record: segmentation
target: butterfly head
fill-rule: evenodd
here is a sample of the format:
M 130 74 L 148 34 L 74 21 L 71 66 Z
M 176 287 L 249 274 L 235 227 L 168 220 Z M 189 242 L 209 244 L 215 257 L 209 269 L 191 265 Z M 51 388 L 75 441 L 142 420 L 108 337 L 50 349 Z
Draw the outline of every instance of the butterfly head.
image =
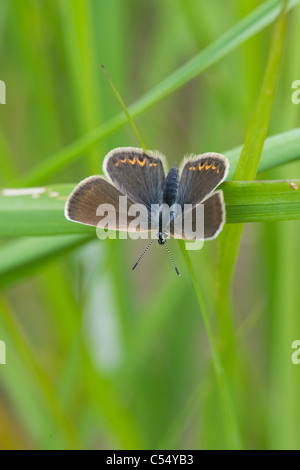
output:
M 164 231 L 160 231 L 157 233 L 158 239 L 158 243 L 161 245 L 165 244 L 166 242 L 167 237 L 168 239 L 168 233 Z

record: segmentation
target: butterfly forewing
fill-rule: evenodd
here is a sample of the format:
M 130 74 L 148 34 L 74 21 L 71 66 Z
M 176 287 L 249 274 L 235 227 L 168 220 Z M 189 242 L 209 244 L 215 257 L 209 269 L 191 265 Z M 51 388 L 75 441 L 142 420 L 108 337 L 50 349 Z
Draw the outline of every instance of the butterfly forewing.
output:
M 150 210 L 152 204 L 162 204 L 163 190 L 165 180 L 164 161 L 164 157 L 156 152 L 150 152 L 145 153 L 142 149 L 134 148 L 118 148 L 111 151 L 105 158 L 103 165 L 104 172 L 107 176 L 120 191 L 128 196 L 132 201 L 143 204 Z
M 223 155 L 215 153 L 208 153 L 198 156 L 190 157 L 183 162 L 177 196 L 177 203 L 183 207 L 186 204 L 196 205 L 200 203 L 226 178 L 228 171 L 228 160 Z

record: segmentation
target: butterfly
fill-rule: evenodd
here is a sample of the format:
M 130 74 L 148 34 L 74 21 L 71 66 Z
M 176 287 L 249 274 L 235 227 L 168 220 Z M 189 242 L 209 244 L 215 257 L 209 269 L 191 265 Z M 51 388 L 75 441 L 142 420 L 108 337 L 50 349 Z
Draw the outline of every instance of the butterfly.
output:
M 102 228 L 107 228 L 123 232 L 130 232 L 147 234 L 155 229 L 158 243 L 165 246 L 171 258 L 178 276 L 179 273 L 166 243 L 169 234 L 176 238 L 188 240 L 193 239 L 200 239 L 207 240 L 215 238 L 222 229 L 225 222 L 225 205 L 222 190 L 213 192 L 218 185 L 226 178 L 229 166 L 228 160 L 222 155 L 217 153 L 208 153 L 185 157 L 179 169 L 176 164 L 167 172 L 165 156 L 156 151 L 145 151 L 139 148 L 124 147 L 111 150 L 106 156 L 103 163 L 103 172 L 105 176 L 97 175 L 91 176 L 85 179 L 78 184 L 67 199 L 65 207 L 65 217 L 71 221 Z M 196 217 L 200 204 L 203 209 L 204 223 L 202 227 L 201 237 L 195 236 Z M 101 207 L 114 209 L 114 217 L 107 220 L 106 210 L 98 211 Z M 184 221 L 189 217 L 192 230 L 191 234 L 184 230 Z M 135 223 L 136 213 L 133 209 L 137 206 L 142 209 L 138 224 Z M 152 243 L 152 239 L 132 269 L 136 267 L 140 260 Z M 163 207 L 171 208 L 165 222 Z M 126 203 L 120 205 L 120 198 L 126 196 Z

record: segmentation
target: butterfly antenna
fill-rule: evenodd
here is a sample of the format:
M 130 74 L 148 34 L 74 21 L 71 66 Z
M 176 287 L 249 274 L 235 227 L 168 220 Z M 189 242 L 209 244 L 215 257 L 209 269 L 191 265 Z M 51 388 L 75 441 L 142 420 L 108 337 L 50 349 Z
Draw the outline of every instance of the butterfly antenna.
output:
M 177 268 L 173 258 L 171 254 L 170 250 L 169 250 L 167 245 L 166 242 L 164 244 L 169 255 L 171 259 L 174 266 L 176 272 L 179 277 L 180 275 L 180 274 Z
M 152 240 L 142 253 L 135 264 L 132 268 L 133 271 L 137 266 L 141 259 L 145 254 L 152 244 L 153 242 L 153 240 Z

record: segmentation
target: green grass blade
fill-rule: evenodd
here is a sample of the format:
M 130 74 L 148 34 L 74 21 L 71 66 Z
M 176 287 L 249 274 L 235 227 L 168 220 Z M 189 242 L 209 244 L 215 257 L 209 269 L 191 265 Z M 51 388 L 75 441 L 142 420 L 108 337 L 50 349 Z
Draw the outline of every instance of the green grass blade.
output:
M 11 371 L 19 370 L 22 377 L 21 383 L 23 384 L 22 392 L 26 396 L 20 401 L 24 404 L 27 402 L 32 414 L 28 415 L 27 410 L 23 408 L 22 413 L 27 421 L 27 425 L 31 432 L 34 438 L 41 441 L 41 445 L 47 446 L 47 448 L 63 446 L 61 448 L 67 447 L 75 448 L 77 447 L 74 430 L 60 406 L 58 397 L 56 393 L 55 388 L 30 349 L 22 331 L 7 304 L 1 297 L 0 300 L 0 321 L 1 337 L 5 339 L 8 351 L 10 355 L 9 359 L 10 363 L 1 375 L 1 383 L 9 388 L 13 396 L 18 394 L 19 384 L 10 376 Z M 43 414 L 39 416 L 39 407 L 43 408 Z M 49 438 L 53 432 L 53 439 Z M 40 427 L 36 427 L 39 423 Z
M 221 399 L 225 425 L 225 438 L 229 449 L 240 449 L 242 445 L 237 422 L 236 408 L 233 401 L 223 366 L 222 361 L 215 338 L 214 334 L 211 327 L 208 315 L 195 273 L 190 258 L 183 241 L 180 241 L 181 250 L 187 266 L 199 305 L 206 332 L 209 339 L 212 356 L 212 361 L 216 376 L 219 388 Z
M 104 65 L 102 64 L 101 66 L 111 86 L 113 91 L 121 106 L 127 118 L 127 119 L 131 126 L 137 138 L 140 143 L 141 147 L 144 151 L 145 152 L 147 151 L 146 147 L 136 126 L 119 92 L 115 86 L 113 82 Z
M 247 131 L 243 148 L 233 176 L 233 180 L 251 180 L 255 178 L 257 171 L 269 125 L 273 100 L 280 68 L 286 29 L 286 13 L 283 6 L 275 26 L 265 73 L 258 101 Z M 231 309 L 229 291 L 243 229 L 243 224 L 239 223 L 235 225 L 226 225 L 218 240 L 220 251 L 218 269 L 218 287 L 217 306 L 219 335 L 221 339 L 221 349 L 224 368 L 229 379 L 230 391 L 236 402 L 238 386 L 238 378 L 241 374 L 242 370 L 241 360 L 238 354 L 233 325 L 233 321 Z
M 180 411 L 180 412 L 174 419 L 171 423 L 165 434 L 162 438 L 159 444 L 158 449 L 177 449 L 180 439 L 184 433 L 191 418 L 194 414 L 199 404 L 203 402 L 209 386 L 207 383 L 201 383 L 193 392 Z
M 276 17 L 280 10 L 281 0 L 270 0 L 259 7 L 227 32 L 185 64 L 156 86 L 131 106 L 128 109 L 133 118 L 143 113 L 160 101 L 187 83 L 226 55 L 252 36 L 270 24 Z M 24 177 L 18 180 L 18 185 L 23 186 L 27 186 L 39 183 L 45 180 L 76 160 L 97 143 L 111 134 L 128 122 L 126 116 L 121 113 L 118 115 L 58 152 L 38 165 Z M 300 0 L 291 0 L 288 4 L 288 8 L 290 9 L 296 6 Z
M 67 235 L 57 236 L 52 237 L 34 238 L 25 238 L 11 241 L 0 246 L 0 284 L 1 286 L 17 282 L 21 278 L 29 275 L 41 265 L 55 260 L 57 256 L 64 254 L 70 250 L 81 245 L 92 238 L 88 235 Z
M 14 43 L 15 47 L 18 51 L 16 60 L 22 63 L 27 75 L 34 90 L 31 96 L 33 100 L 32 106 L 38 106 L 38 111 L 39 119 L 35 124 L 35 135 L 38 142 L 35 141 L 35 146 L 41 150 L 48 147 L 48 140 L 50 134 L 52 142 L 57 145 L 61 145 L 61 130 L 58 124 L 58 117 L 55 91 L 54 91 L 52 78 L 49 72 L 49 59 L 46 53 L 47 34 L 46 29 L 42 27 L 43 22 L 37 21 L 37 11 L 33 1 L 26 4 L 17 0 L 13 0 L 10 4 L 11 13 L 14 17 Z M 54 6 L 50 3 L 41 5 L 40 15 L 48 15 L 50 25 L 52 20 L 51 15 L 51 11 Z M 40 49 L 40 56 L 37 62 L 35 47 L 38 41 Z
M 259 160 L 258 172 L 266 171 L 277 166 L 285 164 L 299 158 L 300 154 L 299 150 L 300 146 L 300 127 L 288 131 L 268 137 L 265 141 L 264 144 L 260 161 Z M 223 152 L 230 162 L 230 166 L 227 179 L 231 180 L 236 169 L 243 146 L 236 147 L 238 148 Z
M 96 236 L 96 228 L 68 221 L 64 216 L 64 207 L 66 199 L 73 189 L 74 185 L 67 184 L 45 187 L 45 192 L 35 199 L 31 195 L 11 196 L 0 195 L 0 237 L 46 236 L 59 235 L 85 234 L 91 237 Z M 226 207 L 226 219 L 228 224 L 237 223 L 300 219 L 299 207 L 300 201 L 300 180 L 271 181 L 231 182 L 225 182 L 220 187 L 224 192 Z
M 251 180 L 255 178 L 268 128 L 269 124 L 273 99 L 280 68 L 281 61 L 286 28 L 286 14 L 282 11 L 275 26 L 274 33 L 265 74 L 258 102 L 249 126 L 240 158 L 233 176 L 233 180 Z M 227 309 L 224 300 L 227 296 L 236 259 L 243 226 L 226 226 L 221 234 L 219 243 L 221 250 L 219 266 L 219 314 L 222 316 Z M 221 326 L 224 321 L 220 318 Z
M 0 131 L 0 172 L 1 184 L 5 183 L 7 181 L 14 179 L 16 176 L 16 170 L 14 166 L 12 157 L 7 140 L 1 128 Z
M 223 190 L 226 203 L 226 222 L 232 224 L 236 223 L 255 222 L 261 222 L 285 220 L 294 220 L 300 218 L 300 190 L 300 180 L 285 181 L 273 181 L 227 182 L 223 183 L 221 187 Z
M 278 79 L 284 44 L 286 31 L 286 13 L 282 12 L 275 29 L 273 41 L 262 86 L 262 88 L 255 111 L 249 126 L 239 161 L 233 176 L 233 180 L 250 180 L 255 178 L 257 172 L 264 143 L 268 130 L 272 106 Z
M 88 132 L 98 124 L 100 119 L 100 112 L 99 87 L 97 70 L 98 65 L 95 61 L 96 53 L 95 49 L 97 44 L 94 31 L 92 14 L 90 1 L 80 3 L 76 2 L 58 2 L 59 11 L 62 24 L 62 29 L 64 44 L 64 51 L 68 68 L 70 84 L 72 89 L 73 95 L 72 105 L 75 105 L 71 112 L 78 128 L 78 135 Z M 92 171 L 97 171 L 98 163 L 97 149 L 92 149 L 88 156 L 87 163 L 88 161 L 87 170 Z

